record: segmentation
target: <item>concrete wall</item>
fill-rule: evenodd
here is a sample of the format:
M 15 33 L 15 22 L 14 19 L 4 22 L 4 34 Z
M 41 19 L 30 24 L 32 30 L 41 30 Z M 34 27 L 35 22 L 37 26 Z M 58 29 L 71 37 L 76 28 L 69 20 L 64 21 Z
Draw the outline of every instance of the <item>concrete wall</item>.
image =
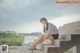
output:
M 74 22 L 72 23 L 66 24 L 59 28 L 59 33 L 62 34 L 80 34 L 80 21 L 76 21 L 78 22 Z
M 59 39 L 66 40 L 71 40 L 70 34 L 80 34 L 80 21 L 76 21 L 78 22 L 74 22 L 66 24 L 59 28 Z

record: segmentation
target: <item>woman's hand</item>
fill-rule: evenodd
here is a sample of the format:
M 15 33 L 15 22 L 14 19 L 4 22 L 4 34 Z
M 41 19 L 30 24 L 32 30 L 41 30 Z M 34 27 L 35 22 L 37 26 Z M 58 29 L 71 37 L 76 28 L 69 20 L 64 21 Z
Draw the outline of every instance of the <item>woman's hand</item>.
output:
M 49 34 L 47 32 L 43 35 L 45 35 L 44 40 L 46 40 L 49 36 Z

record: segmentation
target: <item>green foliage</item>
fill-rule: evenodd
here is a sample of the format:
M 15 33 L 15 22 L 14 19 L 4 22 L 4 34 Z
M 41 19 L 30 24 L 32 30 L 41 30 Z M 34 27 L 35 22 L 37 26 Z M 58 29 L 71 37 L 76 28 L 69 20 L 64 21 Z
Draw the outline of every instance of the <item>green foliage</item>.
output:
M 3 32 L 1 33 L 0 34 L 0 45 L 5 44 L 9 45 L 10 46 L 18 46 L 22 45 L 23 41 L 24 41 L 24 37 L 19 35 L 17 35 L 13 33 L 7 33 Z

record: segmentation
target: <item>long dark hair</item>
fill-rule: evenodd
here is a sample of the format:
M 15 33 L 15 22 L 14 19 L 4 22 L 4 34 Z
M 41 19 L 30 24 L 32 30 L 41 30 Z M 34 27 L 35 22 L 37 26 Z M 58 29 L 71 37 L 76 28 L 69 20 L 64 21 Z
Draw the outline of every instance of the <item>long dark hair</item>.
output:
M 46 28 L 44 24 L 43 28 L 43 32 L 46 32 L 48 29 L 48 24 L 47 19 L 44 17 L 43 16 L 40 20 L 41 23 L 42 20 L 47 22 L 46 24 Z
M 44 24 L 43 30 L 44 34 L 47 30 L 48 32 L 48 23 L 46 23 L 46 28 Z

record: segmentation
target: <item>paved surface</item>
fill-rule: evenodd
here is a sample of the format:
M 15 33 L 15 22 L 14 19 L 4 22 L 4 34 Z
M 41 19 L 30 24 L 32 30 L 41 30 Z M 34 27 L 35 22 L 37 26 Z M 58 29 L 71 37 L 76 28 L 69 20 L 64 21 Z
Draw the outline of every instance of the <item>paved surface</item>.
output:
M 29 51 L 30 45 L 24 45 L 22 46 L 16 46 L 14 47 L 10 46 L 13 48 L 9 48 L 9 53 L 42 53 L 42 51 L 40 50 L 32 50 L 34 51 L 30 50 Z

